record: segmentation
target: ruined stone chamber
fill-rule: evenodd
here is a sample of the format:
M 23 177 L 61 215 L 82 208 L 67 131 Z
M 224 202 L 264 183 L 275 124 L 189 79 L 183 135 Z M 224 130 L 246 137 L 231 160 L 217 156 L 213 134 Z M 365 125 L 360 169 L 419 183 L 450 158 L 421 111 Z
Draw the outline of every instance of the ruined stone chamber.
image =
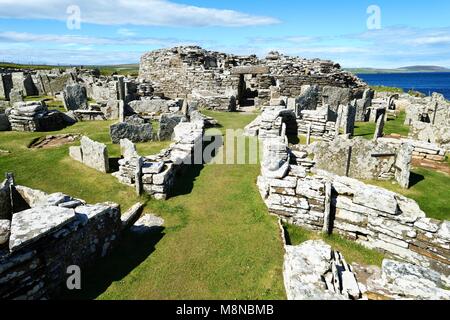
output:
M 118 239 L 122 230 L 121 211 L 117 204 L 107 203 L 88 205 L 82 200 L 60 193 L 50 194 L 15 184 L 11 176 L 0 185 L 0 299 L 42 299 L 57 298 L 60 291 L 66 283 L 68 267 L 76 265 L 82 268 L 91 265 L 98 259 L 107 255 L 113 247 Z
M 294 152 L 288 147 L 287 138 L 281 131 L 280 135 L 263 139 L 264 149 L 261 172 L 258 182 L 261 194 L 271 213 L 278 215 L 287 222 L 314 230 L 330 233 L 336 232 L 354 240 L 367 247 L 385 252 L 391 256 L 408 261 L 413 264 L 432 269 L 441 274 L 444 283 L 449 283 L 450 245 L 450 222 L 427 218 L 416 202 L 399 194 L 377 187 L 369 185 L 346 176 L 340 168 L 346 168 L 345 162 L 346 156 L 330 160 L 325 155 L 327 151 L 353 145 L 356 158 L 352 163 L 355 167 L 366 168 L 367 172 L 354 172 L 353 175 L 360 178 L 369 178 L 362 175 L 377 176 L 391 175 L 391 167 L 401 171 L 393 174 L 402 183 L 407 183 L 409 174 L 409 164 L 413 148 L 407 144 L 392 154 L 395 158 L 389 161 L 390 155 L 382 154 L 389 151 L 391 147 L 379 145 L 375 142 L 338 138 L 330 143 L 312 145 L 317 161 L 310 160 L 304 165 L 302 159 L 308 159 L 308 150 Z M 378 148 L 388 148 L 379 154 L 368 154 L 367 150 L 376 153 Z M 330 152 L 338 157 L 343 152 Z
M 228 111 L 232 111 L 250 106 L 261 106 L 268 105 L 272 99 L 289 98 L 301 95 L 303 85 L 316 85 L 320 87 L 323 98 L 330 104 L 334 101 L 344 104 L 349 102 L 353 99 L 362 98 L 366 84 L 351 74 L 341 70 L 339 65 L 330 61 L 316 60 L 310 60 L 285 56 L 278 53 L 271 53 L 264 59 L 259 59 L 255 56 L 237 56 L 216 52 L 207 51 L 199 47 L 178 47 L 176 48 L 159 50 L 147 53 L 141 59 L 139 78 L 153 84 L 154 94 L 174 99 L 179 98 L 186 99 L 198 102 L 200 108 Z M 341 88 L 341 90 L 327 89 L 328 87 Z

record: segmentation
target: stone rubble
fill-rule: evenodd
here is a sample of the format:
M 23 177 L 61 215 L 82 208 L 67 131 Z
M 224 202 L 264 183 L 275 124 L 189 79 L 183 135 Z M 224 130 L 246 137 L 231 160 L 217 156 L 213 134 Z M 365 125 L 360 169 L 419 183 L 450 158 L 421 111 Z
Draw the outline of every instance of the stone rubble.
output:
M 297 246 L 286 246 L 286 251 L 283 272 L 286 291 L 289 300 L 359 300 L 362 296 L 355 274 L 353 273 L 351 265 L 348 264 L 340 253 L 334 250 L 324 242 L 311 240 L 303 243 Z
M 67 124 L 63 115 L 63 114 L 57 111 L 49 111 L 44 102 L 23 102 L 14 104 L 13 108 L 10 109 L 6 112 L 12 131 L 52 131 L 64 128 Z

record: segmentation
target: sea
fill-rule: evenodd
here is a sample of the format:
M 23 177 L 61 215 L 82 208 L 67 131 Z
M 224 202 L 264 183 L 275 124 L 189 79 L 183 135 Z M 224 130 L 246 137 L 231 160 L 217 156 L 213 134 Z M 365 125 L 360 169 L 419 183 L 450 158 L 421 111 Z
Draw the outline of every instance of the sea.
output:
M 445 73 L 396 73 L 382 74 L 384 73 L 376 74 L 356 74 L 362 79 L 371 86 L 385 86 L 402 88 L 406 93 L 410 90 L 418 91 L 426 95 L 431 95 L 431 93 L 436 92 L 443 94 L 447 100 L 450 100 L 450 72 Z

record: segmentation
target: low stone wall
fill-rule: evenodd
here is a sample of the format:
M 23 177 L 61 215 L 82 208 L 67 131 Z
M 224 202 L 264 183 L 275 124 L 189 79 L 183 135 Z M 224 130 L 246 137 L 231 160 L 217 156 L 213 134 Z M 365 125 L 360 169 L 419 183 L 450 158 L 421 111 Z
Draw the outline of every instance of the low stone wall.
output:
M 409 138 L 411 139 L 435 144 L 447 150 L 450 150 L 450 125 L 433 125 L 429 123 L 415 121 L 410 124 L 410 129 Z
M 106 145 L 92 140 L 85 136 L 81 137 L 81 146 L 75 146 L 69 148 L 69 153 L 71 158 L 84 164 L 89 167 L 101 172 L 105 173 L 109 172 L 109 160 L 108 151 Z
M 396 179 L 402 188 L 408 188 L 410 175 L 413 146 L 407 142 L 396 145 L 386 143 L 378 139 L 373 141 L 360 138 L 349 139 L 345 137 L 336 137 L 332 142 L 314 142 L 308 149 L 312 153 L 315 164 L 313 168 L 318 169 L 326 170 L 339 175 L 360 179 L 389 180 Z
M 264 150 L 277 150 L 277 152 L 265 152 L 262 164 L 262 172 L 258 179 L 258 184 L 261 194 L 271 213 L 278 215 L 288 222 L 315 230 L 319 230 L 331 233 L 337 232 L 349 237 L 370 248 L 376 249 L 425 267 L 429 267 L 439 271 L 449 279 L 450 273 L 450 222 L 428 219 L 416 202 L 401 195 L 384 189 L 368 185 L 351 178 L 338 176 L 325 171 L 318 170 L 316 175 L 309 175 L 303 166 L 290 165 L 287 144 L 283 148 L 279 147 L 283 137 L 264 140 Z
M 411 145 L 413 149 L 412 156 L 413 159 L 423 160 L 427 160 L 439 162 L 444 161 L 447 153 L 446 149 L 442 148 L 435 144 L 416 140 L 410 139 L 381 138 L 377 139 L 384 143 L 386 143 L 394 146 L 398 146 L 406 143 Z
M 144 192 L 159 200 L 164 200 L 169 197 L 176 182 L 177 174 L 193 163 L 196 152 L 202 151 L 204 128 L 204 124 L 201 120 L 200 122 L 183 122 L 177 125 L 174 130 L 174 143 L 167 149 L 162 151 L 156 155 L 141 157 L 136 151 L 136 149 L 132 142 L 126 139 L 121 140 L 121 147 L 123 159 L 119 160 L 119 171 L 112 174 L 122 183 L 135 187 L 138 193 Z
M 81 268 L 94 263 L 96 259 L 106 256 L 113 247 L 122 230 L 122 225 L 120 209 L 118 205 L 110 203 L 87 205 L 81 200 L 59 193 L 51 194 L 21 186 L 11 185 L 13 208 L 21 208 L 20 211 L 13 210 L 8 221 L 10 234 L 5 245 L 0 245 L 0 299 L 43 299 L 56 298 L 69 276 L 67 267 L 76 265 Z
M 136 100 L 129 103 L 130 108 L 136 113 L 141 115 L 154 114 L 158 115 L 160 114 L 177 112 L 181 110 L 181 101 L 170 100 L 166 100 L 158 98 L 143 98 L 140 100 Z

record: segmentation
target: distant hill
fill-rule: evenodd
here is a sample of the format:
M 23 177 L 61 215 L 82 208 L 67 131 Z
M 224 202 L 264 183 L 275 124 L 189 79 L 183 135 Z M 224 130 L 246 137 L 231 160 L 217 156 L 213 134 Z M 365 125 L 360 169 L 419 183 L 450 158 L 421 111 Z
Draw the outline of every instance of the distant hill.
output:
M 404 67 L 392 69 L 388 69 L 366 68 L 346 68 L 345 70 L 349 71 L 353 73 L 404 73 L 427 72 L 431 73 L 436 72 L 450 72 L 450 69 L 444 67 L 436 66 L 406 66 L 408 67 Z
M 46 65 L 24 64 L 19 64 L 7 62 L 0 62 L 0 68 L 28 69 L 31 70 L 49 70 L 55 68 L 62 68 L 81 67 L 89 69 L 98 68 L 102 75 L 110 75 L 114 73 L 126 75 L 130 74 L 133 75 L 137 75 L 139 71 L 139 64 L 132 64 L 110 65 L 93 65 L 75 66 L 65 65 L 67 66 L 61 65 Z

